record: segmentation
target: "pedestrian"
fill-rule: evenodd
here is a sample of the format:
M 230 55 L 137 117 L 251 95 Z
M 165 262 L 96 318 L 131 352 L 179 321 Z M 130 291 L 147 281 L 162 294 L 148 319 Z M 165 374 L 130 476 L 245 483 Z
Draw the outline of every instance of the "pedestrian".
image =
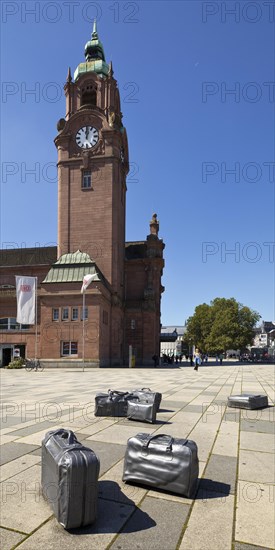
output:
M 196 348 L 194 357 L 195 361 L 195 365 L 194 370 L 198 370 L 199 365 L 201 365 L 201 355 L 198 349 L 197 350 Z
M 221 365 L 223 360 L 223 356 L 222 352 L 219 356 L 220 363 Z
M 158 357 L 155 353 L 152 357 L 152 358 L 154 362 L 154 367 L 158 366 L 157 365 L 158 359 Z

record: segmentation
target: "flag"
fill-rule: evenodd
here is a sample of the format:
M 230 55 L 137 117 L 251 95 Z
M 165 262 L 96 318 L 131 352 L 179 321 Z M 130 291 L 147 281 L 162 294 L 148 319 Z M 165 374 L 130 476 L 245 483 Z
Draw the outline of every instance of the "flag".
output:
M 88 274 L 84 276 L 83 281 L 82 287 L 81 290 L 82 295 L 83 293 L 87 288 L 92 281 L 97 277 L 97 274 Z
M 30 277 L 16 276 L 16 284 L 17 306 L 17 315 L 16 322 L 23 324 L 28 324 L 30 325 L 35 324 L 36 286 L 37 277 Z

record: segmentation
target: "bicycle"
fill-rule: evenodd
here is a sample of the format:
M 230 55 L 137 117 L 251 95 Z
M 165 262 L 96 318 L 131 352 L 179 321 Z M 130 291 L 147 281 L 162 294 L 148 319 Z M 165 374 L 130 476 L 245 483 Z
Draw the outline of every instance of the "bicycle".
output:
M 42 366 L 39 360 L 40 359 L 26 359 L 25 362 L 25 369 L 28 373 L 29 372 L 33 370 L 42 372 L 44 370 L 44 366 Z

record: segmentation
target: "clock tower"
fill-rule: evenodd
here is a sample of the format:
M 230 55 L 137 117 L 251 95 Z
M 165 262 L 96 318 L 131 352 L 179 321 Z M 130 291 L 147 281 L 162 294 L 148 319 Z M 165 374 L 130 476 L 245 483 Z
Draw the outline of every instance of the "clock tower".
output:
M 66 100 L 66 115 L 57 123 L 58 135 L 54 140 L 58 151 L 58 257 L 78 250 L 88 254 L 100 270 L 116 296 L 118 301 L 122 303 L 124 296 L 125 224 L 126 177 L 129 169 L 127 134 L 122 122 L 119 91 L 113 73 L 112 63 L 106 63 L 103 45 L 99 39 L 95 21 L 91 38 L 85 45 L 85 62 L 79 64 L 74 74 L 74 82 L 69 69 L 64 89 Z

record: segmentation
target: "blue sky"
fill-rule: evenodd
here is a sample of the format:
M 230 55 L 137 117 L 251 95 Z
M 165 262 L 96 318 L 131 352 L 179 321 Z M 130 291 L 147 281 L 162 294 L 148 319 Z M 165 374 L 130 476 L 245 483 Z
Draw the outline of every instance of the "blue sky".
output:
M 128 133 L 131 167 L 128 179 L 127 206 L 127 240 L 144 240 L 148 234 L 151 215 L 156 211 L 160 222 L 160 236 L 165 242 L 164 294 L 162 300 L 162 324 L 180 325 L 193 313 L 196 305 L 220 297 L 231 297 L 259 312 L 264 320 L 274 320 L 274 113 L 275 95 L 274 54 L 274 15 L 271 3 L 253 2 L 217 2 L 183 1 L 101 2 L 1 2 L 2 47 L 6 54 L 2 59 L 1 130 L 2 137 L 1 234 L 1 247 L 44 246 L 57 243 L 57 213 L 56 150 L 53 142 L 57 120 L 64 116 L 65 103 L 62 91 L 69 64 L 73 71 L 84 58 L 84 45 L 90 37 L 93 17 L 97 16 L 99 37 L 103 41 L 107 62 L 112 58 L 115 76 L 119 84 L 124 123 Z

